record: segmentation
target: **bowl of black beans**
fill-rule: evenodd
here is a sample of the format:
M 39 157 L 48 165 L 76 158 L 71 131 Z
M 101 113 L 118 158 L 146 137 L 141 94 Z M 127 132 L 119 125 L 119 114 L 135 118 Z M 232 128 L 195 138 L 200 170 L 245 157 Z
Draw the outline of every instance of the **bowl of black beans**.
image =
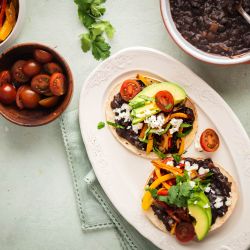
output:
M 232 65 L 250 62 L 250 25 L 241 15 L 237 10 L 241 0 L 161 0 L 161 12 L 164 23 L 170 35 L 176 43 L 180 47 L 187 53 L 196 58 L 202 61 L 209 63 L 221 65 Z M 250 14 L 250 0 L 242 0 L 242 6 L 247 13 Z

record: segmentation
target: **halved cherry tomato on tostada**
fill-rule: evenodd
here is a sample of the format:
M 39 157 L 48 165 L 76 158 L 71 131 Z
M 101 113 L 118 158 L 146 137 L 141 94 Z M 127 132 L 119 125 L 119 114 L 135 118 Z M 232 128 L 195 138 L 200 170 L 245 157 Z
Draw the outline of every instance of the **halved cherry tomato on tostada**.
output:
M 164 112 L 171 112 L 174 107 L 174 100 L 173 96 L 170 92 L 163 90 L 165 91 L 160 91 L 156 94 L 155 98 L 156 102 L 156 105 Z
M 201 147 L 206 151 L 209 152 L 213 152 L 217 150 L 219 146 L 220 143 L 218 134 L 212 129 L 208 128 L 210 129 L 206 129 L 201 135 L 200 140 Z
M 141 85 L 135 80 L 127 80 L 125 81 L 124 81 L 121 87 L 120 92 L 121 96 L 123 100 L 128 101 L 134 98 L 141 90 Z
M 176 227 L 175 231 L 176 237 L 179 241 L 184 243 L 190 241 L 194 238 L 195 234 L 194 227 L 192 223 L 190 222 L 180 222 Z

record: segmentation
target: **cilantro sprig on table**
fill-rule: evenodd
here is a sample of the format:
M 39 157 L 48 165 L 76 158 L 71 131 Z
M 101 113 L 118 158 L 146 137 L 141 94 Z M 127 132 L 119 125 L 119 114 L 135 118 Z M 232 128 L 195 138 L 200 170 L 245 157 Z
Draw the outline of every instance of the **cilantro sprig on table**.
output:
M 78 6 L 78 15 L 80 20 L 85 27 L 89 31 L 81 35 L 81 47 L 84 52 L 91 50 L 93 55 L 97 60 L 104 59 L 110 56 L 110 45 L 106 42 L 104 34 L 106 34 L 106 38 L 112 39 L 115 32 L 114 28 L 109 21 L 103 20 L 101 18 L 106 10 L 103 4 L 106 0 L 73 0 Z

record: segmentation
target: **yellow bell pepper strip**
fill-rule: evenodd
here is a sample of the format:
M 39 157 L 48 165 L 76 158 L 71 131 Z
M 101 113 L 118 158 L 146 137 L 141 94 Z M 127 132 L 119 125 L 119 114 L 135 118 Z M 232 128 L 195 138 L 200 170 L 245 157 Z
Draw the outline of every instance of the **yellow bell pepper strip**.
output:
M 153 160 L 152 163 L 156 168 L 161 168 L 166 170 L 174 174 L 175 175 L 183 175 L 183 171 L 182 170 L 172 166 L 167 165 L 159 160 Z
M 1 5 L 0 18 L 0 29 L 2 27 L 5 15 L 5 12 L 7 4 L 7 0 L 3 0 Z
M 145 86 L 148 86 L 154 83 L 158 83 L 159 81 L 152 78 L 147 77 L 142 75 L 143 74 L 137 74 L 136 78 L 144 83 Z
M 155 173 L 158 178 L 160 178 L 162 176 L 159 168 L 155 168 Z M 163 185 L 166 189 L 170 189 L 171 186 L 169 185 L 165 182 L 162 183 Z
M 146 191 L 143 197 L 142 202 L 142 206 L 143 210 L 147 210 L 149 209 L 151 205 L 154 200 L 150 192 L 148 191 Z M 154 189 L 158 187 L 162 182 L 175 178 L 176 177 L 172 174 L 168 174 L 166 175 L 165 175 L 155 180 L 149 187 L 149 189 Z
M 144 124 L 139 136 L 140 139 L 143 139 L 145 135 L 145 133 L 148 128 L 147 124 Z
M 146 149 L 146 154 L 149 154 L 153 149 L 153 134 L 150 134 L 148 138 L 148 141 Z
M 184 153 L 185 147 L 184 149 L 185 145 L 185 139 L 183 138 L 179 138 L 181 139 L 181 143 L 178 154 L 181 155 Z
M 188 118 L 188 116 L 186 114 L 182 113 L 173 113 L 172 115 L 171 113 L 170 119 L 175 118 Z
M 170 232 L 171 234 L 172 235 L 176 234 L 175 233 L 177 222 L 175 222 L 172 227 Z
M 162 140 L 160 146 L 161 151 L 165 152 L 163 151 L 168 150 L 168 146 L 169 134 L 163 134 L 162 136 Z

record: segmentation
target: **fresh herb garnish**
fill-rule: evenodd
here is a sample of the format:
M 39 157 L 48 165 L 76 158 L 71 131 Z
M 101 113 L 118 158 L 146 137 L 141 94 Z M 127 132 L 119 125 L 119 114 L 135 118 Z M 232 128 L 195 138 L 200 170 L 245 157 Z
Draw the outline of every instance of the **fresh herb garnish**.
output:
M 183 122 L 180 126 L 181 128 L 185 128 L 192 127 L 192 124 L 184 123 Z
M 97 126 L 98 129 L 101 129 L 105 127 L 105 123 L 103 122 L 99 122 Z
M 116 128 L 125 129 L 125 127 L 116 123 L 109 121 L 107 121 L 107 124 Z
M 192 126 L 191 129 L 187 130 L 187 131 L 182 133 L 178 132 L 177 137 L 180 138 L 187 136 L 192 130 Z
M 153 147 L 153 152 L 157 155 L 162 159 L 165 159 L 167 155 L 161 152 L 157 147 Z
M 176 162 L 178 164 L 181 160 L 181 156 L 178 154 L 173 154 L 172 156 Z
M 144 191 L 149 191 L 154 199 L 156 199 L 158 197 L 157 193 L 157 189 L 151 189 L 148 187 L 144 189 L 146 190 Z
M 94 57 L 98 60 L 107 58 L 110 54 L 110 45 L 105 41 L 104 34 L 110 39 L 112 39 L 115 31 L 113 27 L 109 21 L 103 20 L 99 18 L 102 17 L 106 10 L 103 4 L 106 0 L 74 0 L 78 7 L 78 15 L 80 20 L 85 27 L 89 31 L 81 36 L 81 47 L 84 52 L 86 52 L 92 49 L 92 53 Z
M 145 132 L 144 136 L 141 140 L 140 136 L 139 139 L 141 142 L 147 143 L 148 142 L 147 137 L 150 131 L 150 127 L 149 126 Z

